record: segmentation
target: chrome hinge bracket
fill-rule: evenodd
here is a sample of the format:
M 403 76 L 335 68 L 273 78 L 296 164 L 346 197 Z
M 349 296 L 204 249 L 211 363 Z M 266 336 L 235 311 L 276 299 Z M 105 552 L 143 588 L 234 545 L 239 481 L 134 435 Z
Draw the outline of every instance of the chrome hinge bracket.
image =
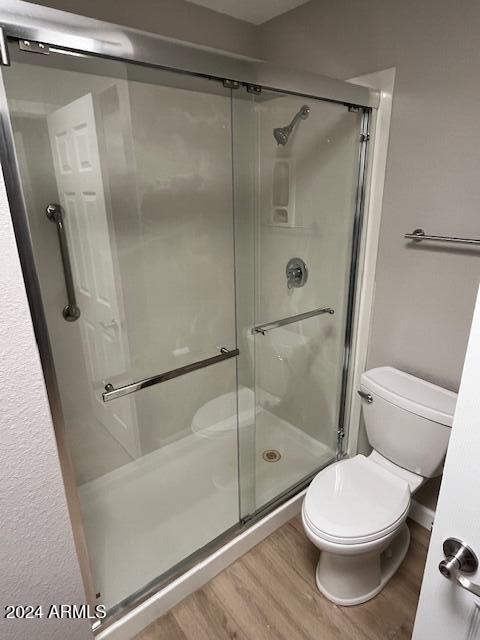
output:
M 241 84 L 237 81 L 229 79 L 223 79 L 223 85 L 225 88 L 234 89 L 239 89 L 240 85 Z
M 248 93 L 256 94 L 260 94 L 262 91 L 262 87 L 258 85 L 252 84 L 248 84 L 248 82 L 245 86 Z
M 366 142 L 370 140 L 370 134 L 368 133 L 361 133 L 360 136 L 360 141 L 362 142 Z
M 50 49 L 48 45 L 44 43 L 35 41 L 27 40 L 19 40 L 19 46 L 20 50 L 35 53 L 46 55 L 49 55 Z
M 0 26 L 0 65 L 5 66 L 10 66 L 10 60 L 8 46 L 7 37 L 4 28 Z
M 336 459 L 337 461 L 343 459 L 346 455 L 345 451 L 344 450 L 343 443 L 345 436 L 345 431 L 342 427 L 337 430 L 337 448 Z

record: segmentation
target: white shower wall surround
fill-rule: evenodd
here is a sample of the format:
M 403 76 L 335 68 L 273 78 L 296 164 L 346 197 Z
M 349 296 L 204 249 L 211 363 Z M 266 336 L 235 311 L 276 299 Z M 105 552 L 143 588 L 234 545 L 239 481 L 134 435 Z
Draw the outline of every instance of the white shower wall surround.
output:
M 352 119 L 361 117 L 335 105 L 309 102 L 310 110 L 308 120 L 300 121 L 285 147 L 271 144 L 272 130 L 279 123 L 288 122 L 298 105 L 298 98 L 265 93 L 269 97 L 258 108 L 260 153 L 258 241 L 257 313 L 260 318 L 271 319 L 286 317 L 321 306 L 342 309 L 347 305 L 349 268 L 339 273 L 338 264 L 348 265 L 351 249 L 350 241 L 352 220 L 349 214 L 354 209 L 356 192 L 353 188 L 358 172 L 358 129 L 352 126 Z M 337 383 L 343 366 L 343 346 L 344 324 L 329 317 L 321 316 L 301 324 L 297 339 L 302 347 L 291 348 L 273 332 L 264 340 L 258 341 L 257 381 L 260 387 L 275 395 L 275 387 L 282 400 L 273 411 L 289 422 L 297 424 L 301 415 L 301 427 L 308 433 L 333 447 L 335 434 L 330 429 L 331 423 L 337 423 L 341 388 Z M 293 226 L 277 224 L 272 218 L 273 188 L 273 168 L 277 159 L 285 159 L 295 165 L 295 188 L 288 206 L 296 211 Z M 307 286 L 285 292 L 285 266 L 291 256 L 298 256 L 306 262 L 309 273 Z M 298 384 L 288 384 L 293 366 Z
M 226 271 L 218 273 L 216 264 L 234 260 L 229 244 L 233 223 L 225 224 L 224 213 L 232 201 L 231 168 L 223 155 L 231 132 L 229 103 L 224 96 L 48 68 L 36 69 L 45 101 L 55 95 L 55 84 L 62 84 L 62 100 L 72 100 L 94 88 L 102 109 L 118 110 L 118 121 L 132 124 L 125 129 L 124 154 L 108 155 L 110 181 L 125 174 L 126 162 L 140 179 L 114 186 L 116 238 L 126 324 L 134 329 L 128 332 L 130 352 L 135 354 L 131 376 L 136 380 L 145 370 L 155 374 L 155 354 L 163 353 L 162 365 L 165 371 L 196 357 L 180 338 L 191 331 L 192 318 L 165 304 L 165 295 L 155 295 L 159 275 L 178 301 L 195 296 L 204 312 L 194 320 L 219 344 L 228 344 L 232 337 L 221 332 L 233 322 L 233 284 Z M 351 126 L 352 113 L 324 103 L 312 108 L 310 119 L 297 131 L 286 149 L 272 143 L 272 125 L 288 120 L 299 99 L 271 94 L 258 113 L 261 156 L 257 312 L 259 318 L 274 319 L 325 304 L 338 309 L 345 305 L 348 289 L 347 272 L 334 279 L 335 264 L 348 262 L 349 244 L 342 241 L 350 232 L 354 192 L 349 186 L 355 181 L 357 154 L 356 129 Z M 303 415 L 303 428 L 312 435 L 318 427 L 318 415 L 329 415 L 325 428 L 337 418 L 339 388 L 337 383 L 343 356 L 342 325 L 320 317 L 302 326 L 295 349 L 284 343 L 297 332 L 287 331 L 278 341 L 273 334 L 256 343 L 263 357 L 257 374 L 260 387 L 282 401 L 273 410 L 291 423 L 293 416 Z M 40 210 L 31 222 L 38 268 L 44 271 L 45 297 L 56 304 L 46 305 L 46 312 L 58 338 L 53 344 L 66 414 L 72 422 L 71 444 L 86 447 L 81 435 L 86 429 L 102 448 L 92 446 L 91 456 L 73 456 L 80 484 L 127 462 L 130 456 L 112 439 L 102 438 L 90 423 L 87 377 L 69 365 L 72 359 L 81 367 L 84 362 L 79 326 L 66 324 L 56 311 L 64 298 L 63 282 L 47 278 L 53 261 L 58 272 L 62 269 L 55 236 Z M 211 377 L 217 377 L 218 396 L 232 388 L 233 378 L 217 369 L 211 369 L 202 391 L 202 380 L 192 396 L 188 379 L 179 380 L 166 394 L 145 395 L 135 406 L 139 425 L 140 450 L 145 454 L 189 431 L 194 409 L 210 399 Z M 12 113 L 22 145 L 27 198 L 30 202 L 45 201 L 56 190 L 53 164 L 45 164 L 40 177 L 35 170 L 48 137 L 43 119 L 29 119 L 15 98 Z M 294 228 L 282 228 L 271 223 L 272 168 L 275 158 L 296 158 L 296 222 Z M 309 286 L 286 295 L 285 266 L 290 256 L 302 253 L 310 272 Z M 33 103 L 38 87 L 28 83 L 29 65 L 19 64 L 7 83 L 11 92 Z M 316 173 L 314 159 L 333 149 L 326 171 Z M 288 389 L 289 366 L 309 384 Z M 247 339 L 247 349 L 253 358 L 254 338 Z M 214 312 L 214 294 L 225 302 Z M 130 209 L 142 212 L 136 220 L 129 214 Z M 147 321 L 145 310 L 158 320 L 154 323 Z M 201 199 L 198 194 L 207 191 L 214 196 Z M 157 103 L 163 104 L 161 118 L 157 111 Z M 61 105 L 50 104 L 45 109 L 53 110 Z
M 123 122 L 124 145 L 120 152 L 106 149 L 115 216 L 115 233 L 123 299 L 124 321 L 127 325 L 130 353 L 136 355 L 130 364 L 132 380 L 156 373 L 156 354 L 162 353 L 162 368 L 168 370 L 198 358 L 189 345 L 182 343 L 182 335 L 191 333 L 193 321 L 220 345 L 230 345 L 233 335 L 225 335 L 224 328 L 233 324 L 233 295 L 231 238 L 233 234 L 233 219 L 225 221 L 224 212 L 232 206 L 231 160 L 224 155 L 230 139 L 230 106 L 225 96 L 209 95 L 180 89 L 39 67 L 36 71 L 45 102 L 55 96 L 55 86 L 62 85 L 62 101 L 71 101 L 93 90 L 98 98 L 97 106 L 110 116 L 105 122 L 106 136 L 118 136 Z M 62 267 L 56 237 L 40 209 L 31 221 L 38 267 L 45 270 L 42 285 L 49 300 L 46 311 L 58 337 L 53 344 L 59 377 L 66 382 L 60 387 L 65 413 L 82 432 L 91 421 L 89 392 L 79 324 L 66 324 L 57 311 L 65 297 L 63 280 L 53 281 L 47 275 L 52 268 L 61 273 Z M 135 403 L 141 451 L 146 454 L 190 429 L 191 406 L 199 406 L 208 400 L 212 376 L 218 380 L 218 395 L 232 388 L 233 372 L 226 376 L 213 369 L 209 371 L 210 379 L 200 382 L 193 395 L 185 392 L 183 381 L 171 386 L 167 400 L 151 393 Z M 42 176 L 35 170 L 48 142 L 48 132 L 43 118 L 33 119 L 21 113 L 21 105 L 12 115 L 18 125 L 17 137 L 23 141 L 25 183 L 30 185 L 28 200 L 32 203 L 48 201 L 56 190 L 53 162 L 43 162 Z M 79 482 L 92 479 L 98 472 L 124 464 L 129 456 L 112 440 L 103 439 L 93 448 L 90 469 L 83 456 L 73 456 L 74 464 L 80 465 Z M 9 81 L 12 92 L 32 104 L 39 89 L 26 80 L 32 69 L 27 65 L 19 65 Z M 170 295 L 202 310 L 195 319 L 164 303 Z M 225 303 L 213 313 L 213 292 Z M 168 291 L 157 295 L 159 274 Z M 81 434 L 68 434 L 81 446 Z M 217 272 L 216 266 L 227 262 L 224 272 Z M 46 108 L 52 111 L 62 105 L 50 103 Z M 95 457 L 102 457 L 95 472 Z M 159 431 L 158 415 L 162 415 L 162 427 Z M 157 104 L 162 104 L 162 113 L 158 113 Z M 138 179 L 127 179 L 134 172 Z M 71 367 L 72 359 L 80 369 Z M 139 210 L 138 217 L 130 214 Z

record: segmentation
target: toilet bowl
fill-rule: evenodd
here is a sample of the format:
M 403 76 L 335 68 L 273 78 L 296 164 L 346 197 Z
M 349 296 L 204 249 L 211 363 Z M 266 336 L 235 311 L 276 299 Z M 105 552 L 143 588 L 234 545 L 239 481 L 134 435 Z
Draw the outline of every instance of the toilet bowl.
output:
M 367 457 L 360 455 L 339 461 L 323 470 L 314 478 L 307 491 L 302 508 L 302 521 L 306 535 L 321 552 L 316 571 L 316 581 L 319 591 L 336 604 L 346 606 L 359 604 L 372 598 L 380 592 L 401 564 L 408 550 L 410 535 L 406 522 L 412 495 L 426 479 L 440 474 L 446 450 L 456 402 L 456 394 L 390 367 L 382 367 L 363 373 L 361 380 L 361 393 L 363 400 L 363 414 L 368 437 L 374 451 Z

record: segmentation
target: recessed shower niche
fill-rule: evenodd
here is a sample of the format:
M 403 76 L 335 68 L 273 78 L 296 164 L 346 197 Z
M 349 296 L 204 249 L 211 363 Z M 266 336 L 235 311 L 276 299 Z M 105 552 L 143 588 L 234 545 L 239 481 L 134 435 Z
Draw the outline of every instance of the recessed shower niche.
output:
M 272 188 L 272 207 L 271 224 L 288 227 L 295 227 L 295 158 L 280 158 L 274 161 L 273 169 Z

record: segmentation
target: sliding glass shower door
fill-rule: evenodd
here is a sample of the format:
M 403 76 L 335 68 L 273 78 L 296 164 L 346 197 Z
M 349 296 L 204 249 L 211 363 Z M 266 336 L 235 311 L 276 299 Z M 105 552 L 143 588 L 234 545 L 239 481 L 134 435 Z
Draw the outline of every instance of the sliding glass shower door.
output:
M 357 189 L 363 114 L 344 105 L 243 86 L 124 62 L 51 50 L 48 56 L 19 51 L 11 46 L 12 64 L 3 75 L 28 226 L 55 374 L 63 426 L 79 498 L 96 600 L 112 612 L 173 577 L 226 535 L 238 532 L 245 522 L 288 494 L 319 469 L 335 459 L 342 416 L 354 282 L 353 257 L 359 232 Z
M 358 237 L 359 211 L 357 206 L 360 153 L 364 112 L 344 105 L 262 89 L 259 93 L 237 92 L 234 96 L 234 147 L 237 265 L 237 293 L 242 302 L 239 310 L 240 392 L 254 417 L 255 428 L 245 435 L 240 428 L 240 460 L 243 479 L 241 505 L 243 517 L 261 508 L 335 458 L 342 433 L 350 316 L 353 312 L 354 252 Z
M 79 494 L 97 599 L 111 609 L 238 523 L 238 489 L 236 391 L 236 344 L 231 132 L 231 92 L 222 83 L 119 62 L 50 53 L 48 57 L 17 53 L 4 77 L 34 252 L 48 327 L 69 447 Z

